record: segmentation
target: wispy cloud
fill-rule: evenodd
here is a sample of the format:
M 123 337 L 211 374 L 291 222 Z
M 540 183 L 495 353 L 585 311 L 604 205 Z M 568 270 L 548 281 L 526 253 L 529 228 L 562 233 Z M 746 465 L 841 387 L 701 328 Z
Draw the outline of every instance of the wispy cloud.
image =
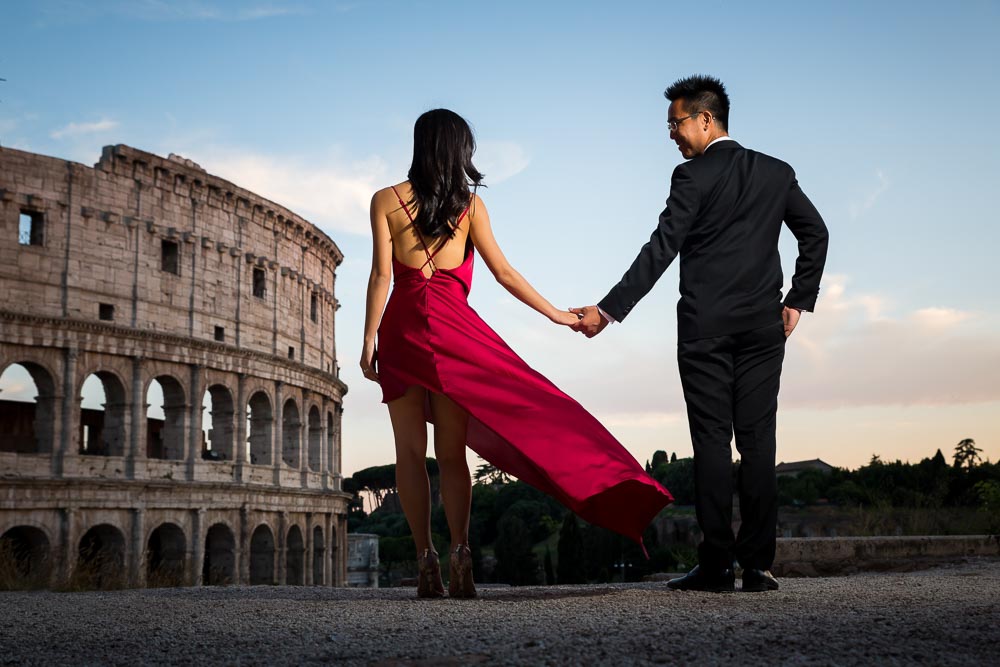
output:
M 878 169 L 875 174 L 877 182 L 864 197 L 860 202 L 851 203 L 850 214 L 852 219 L 856 219 L 872 208 L 880 197 L 889 189 L 890 183 L 883 170 Z
M 358 160 L 349 158 L 336 149 L 319 159 L 308 160 L 303 158 L 279 155 L 271 155 L 220 148 L 204 148 L 180 152 L 194 160 L 209 171 L 285 206 L 326 230 L 367 234 L 369 227 L 369 204 L 373 192 L 384 184 L 386 169 L 384 161 L 376 156 Z
M 140 0 L 142 1 L 122 3 L 116 6 L 116 12 L 141 20 L 150 21 L 252 21 L 306 13 L 302 7 L 295 5 L 287 5 L 280 3 L 268 3 L 235 8 L 227 7 L 217 3 L 190 1 L 184 2 L 167 2 L 163 0 Z
M 848 281 L 845 276 L 827 276 L 829 285 L 817 307 L 817 314 L 804 316 L 799 327 L 790 339 L 783 381 L 782 405 L 825 408 L 898 405 L 949 405 L 1000 400 L 1000 383 L 996 380 L 995 369 L 1000 368 L 1000 340 L 995 336 L 996 324 L 986 321 L 986 315 L 940 307 L 926 307 L 904 312 L 891 313 L 886 299 L 870 295 L 852 295 L 846 287 Z
M 72 122 L 58 129 L 54 130 L 50 133 L 50 137 L 57 140 L 84 135 L 106 132 L 115 129 L 119 126 L 119 122 L 109 119 L 104 118 L 95 122 Z
M 486 176 L 486 182 L 490 184 L 496 184 L 508 179 L 526 169 L 530 162 L 530 158 L 524 148 L 516 143 L 508 141 L 485 140 L 478 142 L 475 160 L 477 166 Z

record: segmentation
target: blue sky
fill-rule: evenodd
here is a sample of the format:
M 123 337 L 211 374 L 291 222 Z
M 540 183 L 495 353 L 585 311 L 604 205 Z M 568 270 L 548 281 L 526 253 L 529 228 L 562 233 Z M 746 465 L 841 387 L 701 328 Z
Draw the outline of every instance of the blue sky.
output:
M 366 206 L 373 190 L 403 179 L 410 159 L 412 122 L 424 110 L 444 105 L 464 115 L 477 130 L 477 161 L 490 187 L 484 193 L 499 241 L 515 266 L 554 303 L 567 306 L 595 303 L 616 282 L 652 229 L 667 193 L 671 171 L 682 159 L 666 134 L 664 87 L 695 71 L 722 77 L 732 95 L 731 134 L 745 145 L 787 160 L 831 228 L 831 249 L 817 313 L 807 316 L 789 344 L 781 397 L 779 460 L 815 458 L 854 468 L 878 453 L 887 459 L 917 460 L 972 436 L 992 460 L 1000 459 L 1000 272 L 994 262 L 1000 231 L 994 198 L 1000 178 L 1000 140 L 989 124 L 1000 115 L 1000 6 L 999 2 L 778 2 L 712 6 L 662 2 L 276 2 L 7 0 L 0 8 L 5 35 L 0 59 L 0 144 L 94 164 L 105 144 L 124 143 L 161 154 L 180 153 L 214 172 L 290 207 L 327 231 L 348 257 L 338 274 L 338 350 L 349 392 L 345 406 L 344 472 L 392 460 L 391 430 L 377 390 L 357 371 L 370 247 Z M 677 268 L 672 268 L 626 322 L 589 341 L 555 327 L 502 292 L 480 262 L 471 302 L 522 356 L 601 418 L 641 461 L 660 448 L 686 456 L 690 448 L 674 358 Z M 786 232 L 781 246 L 788 277 L 796 249 Z

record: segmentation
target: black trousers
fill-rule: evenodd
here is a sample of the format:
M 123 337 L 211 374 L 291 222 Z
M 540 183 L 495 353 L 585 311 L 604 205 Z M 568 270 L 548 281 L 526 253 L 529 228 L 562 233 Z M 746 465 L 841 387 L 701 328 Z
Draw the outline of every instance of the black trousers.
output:
M 775 555 L 777 512 L 777 488 L 775 470 L 777 401 L 785 342 L 783 324 L 780 320 L 773 325 L 736 334 L 678 343 L 678 360 L 694 451 L 696 511 L 703 538 L 699 548 L 699 564 L 705 569 L 715 570 L 730 567 L 735 557 L 743 568 L 770 569 Z M 732 531 L 733 484 L 731 443 L 735 432 L 736 447 L 741 459 L 736 481 L 740 505 L 741 523 L 737 536 Z

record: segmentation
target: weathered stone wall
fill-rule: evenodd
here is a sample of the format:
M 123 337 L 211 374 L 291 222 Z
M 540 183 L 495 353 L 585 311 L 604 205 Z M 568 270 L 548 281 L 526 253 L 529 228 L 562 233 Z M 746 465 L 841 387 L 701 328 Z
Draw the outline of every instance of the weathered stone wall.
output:
M 0 147 L 0 375 L 13 363 L 27 367 L 38 389 L 33 452 L 0 451 L 0 535 L 31 519 L 48 538 L 55 575 L 71 576 L 78 550 L 73 542 L 104 517 L 125 539 L 130 582 L 141 582 L 148 537 L 144 527 L 168 520 L 159 511 L 219 512 L 234 533 L 236 562 L 247 561 L 253 513 L 268 514 L 278 564 L 285 558 L 285 542 L 313 541 L 320 526 L 327 554 L 340 554 L 325 584 L 343 585 L 346 573 L 344 522 L 348 495 L 341 492 L 340 422 L 346 386 L 339 380 L 335 344 L 335 270 L 343 255 L 324 233 L 290 211 L 202 170 L 188 160 L 161 157 L 120 145 L 106 148 L 95 167 Z M 171 535 L 183 533 L 189 582 L 196 583 L 209 525 L 178 521 Z M 95 431 L 81 422 L 81 393 L 84 382 L 96 374 L 106 396 L 101 427 Z M 165 420 L 147 420 L 146 394 L 155 379 L 163 387 Z M 38 238 L 17 239 L 21 215 L 31 215 Z M 202 400 L 208 391 L 212 397 L 211 424 L 203 424 Z M 254 294 L 254 270 L 264 273 L 264 293 Z M 55 493 L 61 503 L 39 506 L 34 499 Z M 202 430 L 212 430 L 211 453 L 203 444 Z M 241 568 L 237 581 L 247 581 L 249 569 Z M 158 485 L 155 495 L 136 491 Z

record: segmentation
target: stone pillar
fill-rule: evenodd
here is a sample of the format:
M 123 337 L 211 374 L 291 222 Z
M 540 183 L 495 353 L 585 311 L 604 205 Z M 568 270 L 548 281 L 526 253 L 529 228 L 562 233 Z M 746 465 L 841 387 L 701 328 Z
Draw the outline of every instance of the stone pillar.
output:
M 284 382 L 280 381 L 275 381 L 275 407 L 273 412 L 274 416 L 272 444 L 271 450 L 272 454 L 273 472 L 273 484 L 280 487 L 281 481 L 281 471 L 283 464 L 282 452 L 283 442 L 283 420 L 284 416 L 283 395 Z
M 135 355 L 132 359 L 131 410 L 131 424 L 128 447 L 125 464 L 126 468 L 126 478 L 135 480 L 136 474 L 136 460 L 145 460 L 146 456 L 145 446 L 146 432 L 146 407 L 143 392 L 143 359 Z
M 190 563 L 191 571 L 190 576 L 188 580 L 191 586 L 199 586 L 203 584 L 202 579 L 205 549 L 204 542 L 204 535 L 205 531 L 204 524 L 205 508 L 199 508 L 191 511 L 192 516 L 191 549 L 188 561 Z
M 80 399 L 76 394 L 76 372 L 78 352 L 75 348 L 66 348 L 64 352 L 63 375 L 63 397 L 61 409 L 61 426 L 57 450 L 53 454 L 52 468 L 54 476 L 62 478 L 65 467 L 65 457 L 78 455 L 75 446 L 79 425 L 76 417 L 79 413 L 77 406 Z
M 144 509 L 138 508 L 132 510 L 131 541 L 131 549 L 129 553 L 129 561 L 127 579 L 131 587 L 143 587 L 147 586 L 145 565 L 146 559 L 146 545 L 144 539 Z
M 305 516 L 306 533 L 304 543 L 305 541 L 304 570 L 303 581 L 304 585 L 309 586 L 313 585 L 313 536 L 312 513 L 307 512 Z
M 76 510 L 72 508 L 62 508 L 60 512 L 59 543 L 56 547 L 56 554 L 57 560 L 55 570 L 58 584 L 63 585 L 68 584 L 72 576 L 76 560 L 75 536 L 76 530 Z
M 240 508 L 238 534 L 236 537 L 237 543 L 237 564 L 237 579 L 236 583 L 240 585 L 248 585 L 250 581 L 249 571 L 250 563 L 250 536 L 249 532 L 250 528 L 249 511 L 248 506 L 245 504 Z
M 324 539 L 328 547 L 324 551 L 324 579 L 329 587 L 338 586 L 337 577 L 337 571 L 333 564 L 333 556 L 335 552 L 335 540 L 332 529 L 332 515 L 328 513 L 323 514 L 324 530 Z
M 248 459 L 247 450 L 248 435 L 247 430 L 247 418 L 246 373 L 237 373 L 237 393 L 235 414 L 237 421 L 235 431 L 235 437 L 233 457 L 235 463 L 234 468 L 234 482 L 239 483 L 245 482 L 248 476 L 246 468 Z
M 309 390 L 303 388 L 301 403 L 298 445 L 298 457 L 300 476 L 300 486 L 303 488 L 308 488 L 310 468 L 309 463 L 309 451 L 313 435 L 309 421 Z
M 338 586 L 346 586 L 347 566 L 347 526 L 346 515 L 341 514 L 339 515 L 334 515 L 337 526 L 337 552 L 335 556 L 338 569 Z M 376 583 L 377 581 L 377 572 L 376 574 Z
M 198 463 L 201 459 L 203 434 L 202 427 L 203 409 L 202 402 L 204 397 L 203 378 L 203 367 L 197 364 L 190 364 L 190 392 L 189 445 L 187 453 L 187 480 L 194 481 Z
M 330 438 L 329 426 L 327 417 L 329 406 L 329 401 L 327 397 L 323 395 L 321 403 L 321 417 L 320 421 L 321 427 L 320 466 L 320 471 L 322 482 L 322 489 L 329 490 L 331 486 L 330 481 L 332 466 L 332 453 L 329 446 Z
M 288 513 L 283 511 L 278 514 L 278 534 L 275 541 L 278 552 L 276 560 L 277 574 L 276 581 L 278 585 L 287 585 L 287 537 Z

